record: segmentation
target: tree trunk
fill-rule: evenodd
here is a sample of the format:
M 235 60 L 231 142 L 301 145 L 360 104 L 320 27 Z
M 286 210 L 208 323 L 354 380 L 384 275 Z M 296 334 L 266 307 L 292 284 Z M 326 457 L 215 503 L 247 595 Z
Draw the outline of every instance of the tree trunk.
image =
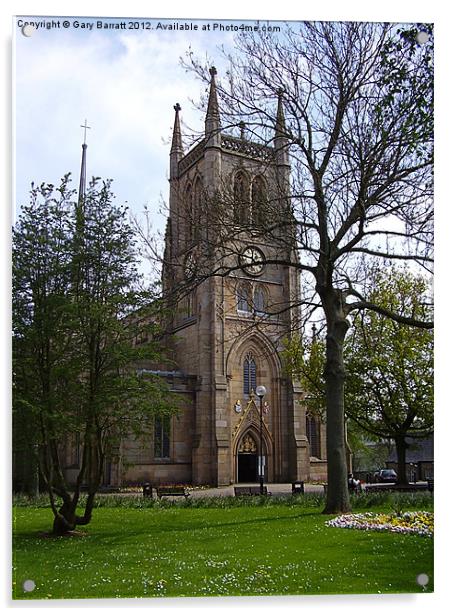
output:
M 328 479 L 327 500 L 324 513 L 345 513 L 351 510 L 347 480 L 347 455 L 345 437 L 344 392 L 345 378 L 345 370 L 343 356 L 343 347 L 346 333 L 349 326 L 343 312 L 343 306 L 339 292 L 334 291 L 327 299 L 326 305 L 327 327 L 325 376 L 326 398 L 327 446 L 327 475 Z
M 71 531 L 75 530 L 76 524 L 75 506 L 72 502 L 70 505 L 63 504 L 60 508 L 57 515 L 55 515 L 53 525 L 52 534 L 59 536 L 68 534 Z
M 24 491 L 29 497 L 35 498 L 39 496 L 39 467 L 37 459 L 37 445 L 30 445 L 34 455 L 26 457 L 24 466 L 25 470 Z
M 397 484 L 404 485 L 408 484 L 408 480 L 406 472 L 406 456 L 407 444 L 404 436 L 399 436 L 395 438 L 396 451 L 397 455 L 397 463 L 398 469 L 397 476 Z
M 57 515 L 55 515 L 53 525 L 52 534 L 57 535 L 64 535 L 74 530 L 78 526 L 83 526 L 88 525 L 91 521 L 96 491 L 88 494 L 83 516 L 78 516 L 76 512 L 78 500 L 78 496 L 75 496 L 71 502 L 67 504 L 63 504 L 60 508 Z
M 104 462 L 104 455 L 99 456 L 97 447 L 87 437 L 84 446 L 83 463 L 73 493 L 66 492 L 59 492 L 64 502 L 54 517 L 53 530 L 53 535 L 64 535 L 69 532 L 74 531 L 77 526 L 83 526 L 87 525 L 91 522 L 94 505 L 95 496 L 99 487 L 101 480 Z M 77 515 L 77 507 L 80 497 L 80 487 L 87 476 L 88 476 L 89 491 L 87 497 L 83 515 Z
M 92 512 L 94 505 L 94 501 L 96 492 L 90 492 L 87 497 L 87 501 L 85 507 L 84 516 L 76 516 L 76 525 L 85 525 L 89 524 L 92 518 Z

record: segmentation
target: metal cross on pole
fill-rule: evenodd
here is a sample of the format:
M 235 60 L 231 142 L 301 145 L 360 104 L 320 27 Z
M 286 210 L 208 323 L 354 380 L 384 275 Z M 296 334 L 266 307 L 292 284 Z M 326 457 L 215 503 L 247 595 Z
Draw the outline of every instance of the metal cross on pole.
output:
M 86 144 L 86 130 L 92 128 L 87 125 L 87 121 L 85 118 L 85 123 L 84 125 L 80 125 L 80 127 L 84 128 L 84 144 Z

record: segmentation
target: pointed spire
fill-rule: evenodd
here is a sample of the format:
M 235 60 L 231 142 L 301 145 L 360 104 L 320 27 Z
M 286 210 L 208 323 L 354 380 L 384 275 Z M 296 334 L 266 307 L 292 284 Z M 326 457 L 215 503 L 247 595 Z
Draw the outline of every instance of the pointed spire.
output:
M 176 153 L 180 159 L 183 155 L 183 148 L 181 131 L 180 122 L 179 112 L 181 111 L 181 107 L 179 103 L 174 104 L 175 115 L 173 132 L 172 143 L 170 153 L 172 154 Z
M 215 77 L 217 73 L 217 69 L 213 66 L 208 70 L 211 76 L 209 97 L 207 109 L 206 118 L 219 118 L 219 111 L 217 93 Z
M 86 154 L 87 144 L 83 142 L 82 147 L 82 152 L 81 165 L 80 178 L 78 196 L 78 201 L 79 205 L 82 205 L 85 197 L 86 187 Z
M 177 102 L 174 106 L 175 115 L 173 133 L 170 155 L 170 180 L 174 179 L 178 177 L 178 164 L 184 155 L 180 123 L 179 113 L 181 110 L 181 106 Z
M 85 118 L 85 124 L 79 126 L 84 129 L 84 140 L 82 146 L 82 153 L 81 164 L 80 177 L 78 197 L 78 203 L 79 207 L 83 207 L 86 189 L 86 152 L 87 148 L 86 139 L 86 130 L 92 128 L 87 125 L 87 121 Z
M 216 83 L 215 78 L 217 71 L 215 67 L 212 67 L 208 70 L 211 76 L 209 96 L 205 121 L 206 147 L 219 147 L 221 142 L 220 133 L 221 130 L 219 109 Z
M 283 101 L 284 90 L 280 87 L 278 90 L 278 101 L 276 119 L 274 143 L 276 159 L 276 163 L 281 166 L 289 166 L 288 143 L 286 125 L 284 112 Z
M 86 135 L 86 130 L 90 129 L 85 118 L 85 124 L 80 126 L 84 129 L 84 137 L 82 145 L 82 152 L 80 174 L 78 197 L 77 205 L 75 207 L 76 220 L 75 221 L 76 226 L 75 233 L 75 253 L 73 275 L 73 282 L 74 288 L 77 293 L 80 287 L 81 282 L 81 261 L 83 253 L 85 220 L 85 206 L 86 184 L 86 156 L 87 152 Z
M 283 105 L 283 97 L 284 91 L 281 87 L 278 90 L 278 104 L 277 111 L 276 124 L 275 137 L 285 137 L 286 128 L 284 112 Z

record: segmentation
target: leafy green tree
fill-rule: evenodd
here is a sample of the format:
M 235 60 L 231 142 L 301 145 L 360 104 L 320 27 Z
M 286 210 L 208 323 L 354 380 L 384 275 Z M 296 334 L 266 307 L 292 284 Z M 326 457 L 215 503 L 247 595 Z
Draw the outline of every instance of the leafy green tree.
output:
M 405 467 L 407 438 L 425 438 L 433 433 L 433 331 L 399 323 L 378 313 L 369 311 L 356 315 L 351 334 L 345 344 L 344 362 L 346 371 L 345 406 L 345 416 L 348 421 L 347 438 L 351 451 L 370 461 L 371 465 L 382 456 L 386 460 L 388 453 L 388 443 L 393 440 L 397 450 L 399 483 L 407 483 Z M 399 311 L 411 314 L 414 319 L 431 319 L 431 309 L 428 299 L 428 281 L 405 270 L 393 268 L 388 271 L 374 271 L 370 276 L 369 285 L 374 289 L 369 294 L 369 299 L 390 312 Z M 322 417 L 325 407 L 325 382 L 324 371 L 326 347 L 324 340 L 315 334 L 311 339 L 296 336 L 286 342 L 284 354 L 285 363 L 291 375 L 299 380 L 306 394 L 306 408 L 312 414 Z M 382 451 L 365 452 L 368 439 L 382 444 Z
M 69 210 L 66 196 L 68 178 L 65 178 L 58 192 L 52 185 L 31 186 L 30 205 L 24 207 L 13 234 L 13 277 L 12 281 L 13 303 L 13 421 L 15 468 L 21 467 L 21 474 L 25 477 L 24 488 L 34 493 L 38 488 L 36 474 L 38 466 L 39 418 L 36 412 L 37 400 L 41 409 L 46 408 L 51 416 L 53 407 L 63 405 L 59 374 L 72 368 L 68 356 L 64 356 L 66 329 L 67 299 L 71 282 L 69 243 Z M 29 476 L 33 476 L 33 486 L 29 485 Z
M 323 374 L 325 361 L 325 342 L 323 338 L 317 334 L 314 326 L 312 337 L 302 336 L 295 334 L 291 338 L 284 341 L 284 349 L 282 353 L 282 357 L 286 370 L 291 377 L 298 380 L 305 395 L 304 400 L 307 412 L 312 415 L 324 420 L 326 403 L 325 396 L 325 379 Z
M 415 328 L 395 321 L 374 312 L 365 312 L 356 317 L 352 334 L 345 344 L 345 360 L 347 372 L 345 401 L 347 414 L 361 429 L 380 439 L 390 439 L 395 442 L 398 462 L 398 483 L 407 484 L 406 463 L 407 438 L 424 438 L 433 433 L 433 335 L 430 330 Z M 408 271 L 393 269 L 373 274 L 374 289 L 370 298 L 391 312 L 398 311 L 411 314 L 414 319 L 429 320 L 431 311 L 427 299 L 429 289 L 425 279 Z
M 434 121 L 433 112 L 434 74 L 433 66 L 434 48 L 434 39 L 433 24 L 406 25 L 397 28 L 395 34 L 387 39 L 382 47 L 379 80 L 384 89 L 384 95 L 377 104 L 375 116 L 379 127 L 383 127 L 389 123 L 392 116 L 408 110 L 407 129 L 414 129 L 412 146 L 416 149 L 419 156 L 429 158 L 432 154 Z M 412 100 L 415 96 L 416 114 L 408 103 Z
M 166 385 L 157 378 L 143 377 L 137 368 L 142 360 L 153 362 L 160 360 L 159 329 L 151 310 L 149 294 L 139 289 L 138 258 L 133 232 L 127 221 L 127 209 L 114 204 L 109 181 L 93 180 L 84 197 L 75 204 L 67 175 L 59 187 L 44 184 L 32 188 L 30 204 L 23 208 L 13 232 L 13 402 L 15 433 L 37 456 L 40 473 L 48 492 L 54 518 L 53 530 L 56 535 L 90 523 L 96 493 L 101 483 L 106 460 L 115 456 L 121 438 L 132 435 L 138 437 L 150 432 L 155 414 L 166 415 L 175 412 L 175 404 Z M 73 485 L 69 485 L 64 474 L 63 447 L 74 439 L 80 447 L 80 465 Z M 82 489 L 88 490 L 86 504 L 82 513 L 77 510 Z M 147 344 L 136 346 L 136 337 L 145 333 L 148 339 Z
M 385 467 L 392 448 L 391 440 L 382 440 L 359 427 L 354 421 L 348 419 L 347 424 L 347 436 L 352 454 L 352 466 L 354 471 L 367 471 L 368 475 L 364 479 L 371 479 L 374 471 Z

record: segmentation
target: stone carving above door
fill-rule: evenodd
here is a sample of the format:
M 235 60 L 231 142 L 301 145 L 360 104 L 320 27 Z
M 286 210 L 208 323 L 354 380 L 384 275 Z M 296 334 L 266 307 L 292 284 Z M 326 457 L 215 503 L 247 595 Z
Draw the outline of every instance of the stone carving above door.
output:
M 257 453 L 257 446 L 255 441 L 251 434 L 246 433 L 243 437 L 239 445 L 238 453 Z

